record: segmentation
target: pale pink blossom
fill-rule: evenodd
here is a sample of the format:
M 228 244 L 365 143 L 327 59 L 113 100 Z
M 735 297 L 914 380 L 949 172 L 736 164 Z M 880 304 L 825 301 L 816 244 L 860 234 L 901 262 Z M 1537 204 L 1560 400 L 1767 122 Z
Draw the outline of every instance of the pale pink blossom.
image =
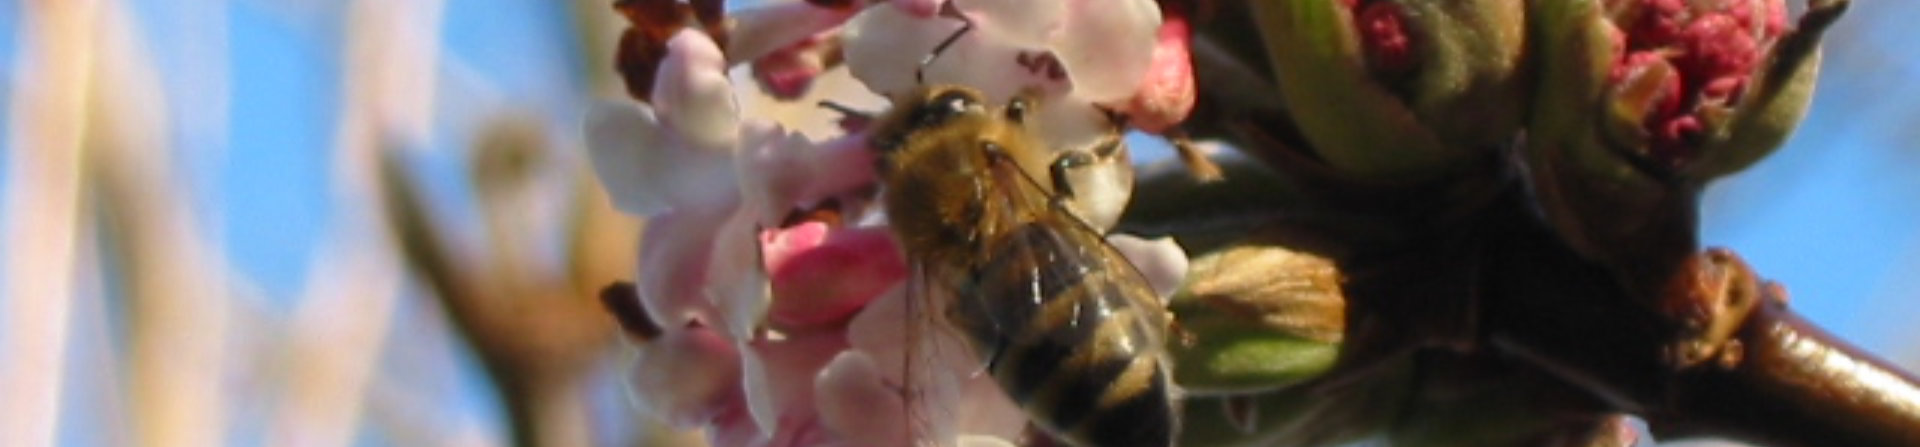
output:
M 1146 76 L 1161 19 L 1157 4 L 1148 0 L 955 0 L 953 7 L 976 27 L 947 50 L 956 54 L 942 54 L 925 68 L 925 81 L 968 85 L 981 89 L 990 100 L 1003 100 L 1026 88 L 1065 81 L 1076 96 L 1099 104 L 1126 100 Z M 917 85 L 914 74 L 923 58 L 963 25 L 954 18 L 915 15 L 900 8 L 869 8 L 852 19 L 847 26 L 847 61 L 854 74 L 877 93 L 890 94 L 906 91 Z M 1066 79 L 1055 80 L 1034 57 L 1050 53 Z
M 1148 0 L 958 0 L 894 1 L 892 5 L 845 11 L 795 2 L 734 13 L 726 52 L 699 29 L 682 30 L 671 38 L 652 87 L 653 104 L 607 104 L 590 112 L 586 131 L 595 173 L 620 210 L 647 218 L 636 279 L 642 307 L 662 334 L 637 344 L 630 386 L 639 406 L 680 427 L 704 427 L 717 446 L 886 446 L 919 443 L 970 446 L 1011 446 L 1027 428 L 1026 414 L 1002 392 L 964 341 L 936 321 L 944 298 L 908 293 L 909 267 L 873 201 L 875 155 L 859 130 L 820 142 L 742 112 L 727 67 L 751 63 L 761 84 L 781 96 L 800 94 L 822 70 L 823 43 L 835 38 L 852 73 L 874 92 L 897 93 L 914 87 L 922 58 L 963 23 L 940 12 L 948 6 L 978 27 L 927 66 L 925 81 L 971 85 L 1002 101 L 1022 91 L 1039 93 L 1032 126 L 1046 148 L 1088 151 L 1113 142 L 1120 132 L 1098 107 L 1125 105 L 1148 81 L 1160 26 L 1159 10 Z M 1123 148 L 1101 152 L 1095 163 L 1069 173 L 1076 194 L 1073 211 L 1105 229 L 1116 220 L 1132 188 L 1132 171 Z M 1172 242 L 1115 237 L 1114 242 L 1164 296 L 1184 275 L 1186 258 Z

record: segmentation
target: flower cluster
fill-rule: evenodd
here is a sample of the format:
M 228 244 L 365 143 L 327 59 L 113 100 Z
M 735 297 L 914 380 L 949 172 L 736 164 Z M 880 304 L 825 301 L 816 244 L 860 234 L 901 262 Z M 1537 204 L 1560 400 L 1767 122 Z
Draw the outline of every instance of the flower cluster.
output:
M 741 108 L 740 96 L 756 92 L 736 86 L 728 70 L 735 64 L 747 66 L 761 92 L 780 98 L 803 97 L 821 76 L 834 76 L 838 65 L 874 93 L 891 97 L 926 83 L 967 84 L 1001 102 L 1020 92 L 1041 92 L 1034 129 L 1051 149 L 1082 149 L 1114 134 L 1109 110 L 1132 118 L 1137 127 L 1158 131 L 1181 119 L 1193 103 L 1183 20 L 1169 19 L 1149 0 L 903 0 L 867 6 L 853 2 L 790 2 L 734 11 L 726 19 L 699 18 L 671 1 L 634 0 L 618 4 L 635 26 L 622 41 L 621 67 L 638 102 L 609 103 L 592 110 L 586 132 L 595 173 L 621 210 L 647 218 L 636 279 L 639 307 L 654 330 L 636 341 L 632 392 L 638 404 L 678 428 L 704 427 L 715 446 L 908 445 L 911 437 L 944 445 L 1010 445 L 1027 430 L 1026 418 L 956 340 L 927 329 L 904 285 L 910 269 L 875 203 L 875 161 L 861 123 L 851 122 L 840 137 L 817 141 Z M 1130 195 L 1131 170 L 1123 150 L 1103 161 L 1073 205 L 1097 225 L 1110 225 Z M 1114 244 L 1135 259 L 1162 293 L 1169 293 L 1185 270 L 1185 255 L 1173 244 L 1115 237 Z M 954 44 L 935 55 L 935 47 L 951 37 Z M 908 364 L 927 373 L 906 374 Z
M 1646 147 L 1650 157 L 1666 165 L 1678 166 L 1692 160 L 1710 115 L 1732 106 L 1761 62 L 1762 52 L 1787 31 L 1786 6 L 1780 0 L 1745 0 L 1717 2 L 1687 2 L 1680 0 L 1613 0 L 1605 4 L 1614 27 L 1615 62 L 1606 79 L 1623 91 L 1638 91 L 1630 108 L 1641 117 L 1649 141 Z
M 1620 259 L 1639 248 L 1663 246 L 1652 240 L 1693 231 L 1691 196 L 1708 181 L 1746 168 L 1779 148 L 1807 110 L 1817 72 L 1819 36 L 1845 8 L 1845 2 L 1815 2 L 1790 26 L 1783 0 L 1580 0 L 1532 4 L 1534 43 L 1569 55 L 1539 60 L 1539 84 L 1528 126 L 1526 159 L 1545 216 L 1573 246 L 1595 259 Z

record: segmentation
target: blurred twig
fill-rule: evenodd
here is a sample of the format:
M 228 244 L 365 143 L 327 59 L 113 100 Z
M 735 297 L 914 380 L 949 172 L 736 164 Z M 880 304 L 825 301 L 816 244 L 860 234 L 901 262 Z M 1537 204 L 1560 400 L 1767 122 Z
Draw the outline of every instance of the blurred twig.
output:
M 225 375 L 228 322 L 227 281 L 216 258 L 221 251 L 200 236 L 192 201 L 174 156 L 183 152 L 167 144 L 168 119 L 156 68 L 138 48 L 138 28 L 125 5 L 110 1 L 105 11 L 89 119 L 88 184 L 99 202 L 109 255 L 104 258 L 120 267 L 107 270 L 121 274 L 109 282 L 121 285 L 130 303 L 128 364 L 135 440 L 138 445 L 170 446 L 219 444 L 224 436 L 226 402 L 220 397 Z
M 6 257 L 3 272 L 4 323 L 0 323 L 0 395 L 0 431 L 10 445 L 39 446 L 53 445 L 60 403 L 73 290 L 76 245 L 80 234 L 82 134 L 87 91 L 94 58 L 93 46 L 98 24 L 98 3 L 88 0 L 30 1 L 20 3 L 18 69 L 9 106 L 5 231 Z
M 353 439 L 364 402 L 364 396 L 390 326 L 400 291 L 400 267 L 389 247 L 394 241 L 384 225 L 382 198 L 377 179 L 381 153 L 393 145 L 414 146 L 425 141 L 432 118 L 432 95 L 436 73 L 443 1 L 392 2 L 364 0 L 347 5 L 344 87 L 333 168 L 336 203 L 356 204 L 341 210 L 329 230 L 322 257 L 307 278 L 309 286 L 292 323 L 288 362 L 300 365 L 289 369 L 288 394 L 283 397 L 268 441 L 274 445 L 344 446 Z
M 475 163 L 475 189 L 479 191 L 491 248 L 490 255 L 480 259 L 458 257 L 443 235 L 450 226 L 434 218 L 401 160 L 389 155 L 381 169 L 390 225 L 400 238 L 402 254 L 447 311 L 463 337 L 471 342 L 506 404 L 515 446 L 562 446 L 587 444 L 588 425 L 584 394 L 587 375 L 604 356 L 616 333 L 614 324 L 593 299 L 600 286 L 626 276 L 631 264 L 629 254 L 638 230 L 610 209 L 605 198 L 586 193 L 593 185 L 571 184 L 578 198 L 575 213 L 569 221 L 565 273 L 559 276 L 543 275 L 529 263 L 522 246 L 534 237 L 522 220 L 528 215 L 524 194 L 541 153 L 544 133 L 512 124 L 492 126 L 493 132 L 482 136 Z

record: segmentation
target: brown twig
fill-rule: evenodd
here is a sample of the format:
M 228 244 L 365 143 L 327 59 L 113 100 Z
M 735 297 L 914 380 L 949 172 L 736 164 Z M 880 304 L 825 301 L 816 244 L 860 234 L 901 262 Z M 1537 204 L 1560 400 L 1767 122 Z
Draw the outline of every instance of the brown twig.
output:
M 5 318 L 0 325 L 0 352 L 9 357 L 0 366 L 0 394 L 7 396 L 0 404 L 0 432 L 25 445 L 51 445 L 55 439 L 69 326 L 80 223 L 82 138 L 86 93 L 93 62 L 93 41 L 98 26 L 96 1 L 28 2 L 18 4 L 22 67 L 10 92 L 6 175 L 4 229 L 7 251 L 0 275 L 4 275 Z
M 586 373 L 599 362 L 616 333 L 613 322 L 597 305 L 595 284 L 609 283 L 625 272 L 625 257 L 605 256 L 598 247 L 609 246 L 629 251 L 633 245 L 618 242 L 632 239 L 633 226 L 607 223 L 611 210 L 589 211 L 574 222 L 576 235 L 573 241 L 591 240 L 595 243 L 573 243 L 569 278 L 548 278 L 533 274 L 528 268 L 504 269 L 498 265 L 525 265 L 524 260 L 490 258 L 464 262 L 440 236 L 445 224 L 432 218 L 402 163 L 390 154 L 382 164 L 381 181 L 390 206 L 388 213 L 409 267 L 427 283 L 434 297 L 445 308 L 461 335 L 471 343 L 506 404 L 514 446 L 558 446 L 587 444 L 588 420 L 584 398 Z M 509 245 L 513 240 L 494 242 Z
M 1769 299 L 1746 322 L 1737 339 L 1744 348 L 1741 360 L 1731 368 L 1705 368 L 1675 376 L 1673 399 L 1663 411 L 1650 414 L 1652 429 L 1658 434 L 1680 437 L 1701 436 L 1726 436 L 1772 446 L 1920 446 L 1920 384 L 1915 377 L 1837 338 Z
M 139 27 L 129 12 L 121 8 L 102 10 L 104 26 L 99 40 L 91 117 L 88 124 L 87 187 L 96 201 L 101 244 L 105 249 L 100 262 L 109 265 L 107 283 L 120 285 L 127 307 L 126 367 L 133 439 L 148 445 L 217 445 L 224 435 L 228 417 L 221 391 L 227 373 L 231 302 L 218 246 L 198 235 L 198 217 L 175 158 L 189 153 L 164 139 L 169 120 L 161 81 L 149 56 L 138 50 Z

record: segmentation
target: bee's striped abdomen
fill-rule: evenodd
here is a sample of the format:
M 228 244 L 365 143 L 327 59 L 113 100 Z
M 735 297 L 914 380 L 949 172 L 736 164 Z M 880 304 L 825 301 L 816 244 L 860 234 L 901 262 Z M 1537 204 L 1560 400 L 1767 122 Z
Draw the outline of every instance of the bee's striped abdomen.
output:
M 966 331 L 984 357 L 991 359 L 991 372 L 1013 400 L 1021 404 L 1039 425 L 1075 444 L 1097 446 L 1171 446 L 1177 410 L 1156 324 L 1163 324 L 1138 303 L 1156 303 L 1152 290 L 1131 270 L 1118 271 L 1109 263 L 1086 261 L 1101 258 L 1081 250 L 1107 250 L 1099 239 L 1029 224 L 988 245 L 986 262 L 976 266 L 972 280 L 963 287 L 951 319 Z

